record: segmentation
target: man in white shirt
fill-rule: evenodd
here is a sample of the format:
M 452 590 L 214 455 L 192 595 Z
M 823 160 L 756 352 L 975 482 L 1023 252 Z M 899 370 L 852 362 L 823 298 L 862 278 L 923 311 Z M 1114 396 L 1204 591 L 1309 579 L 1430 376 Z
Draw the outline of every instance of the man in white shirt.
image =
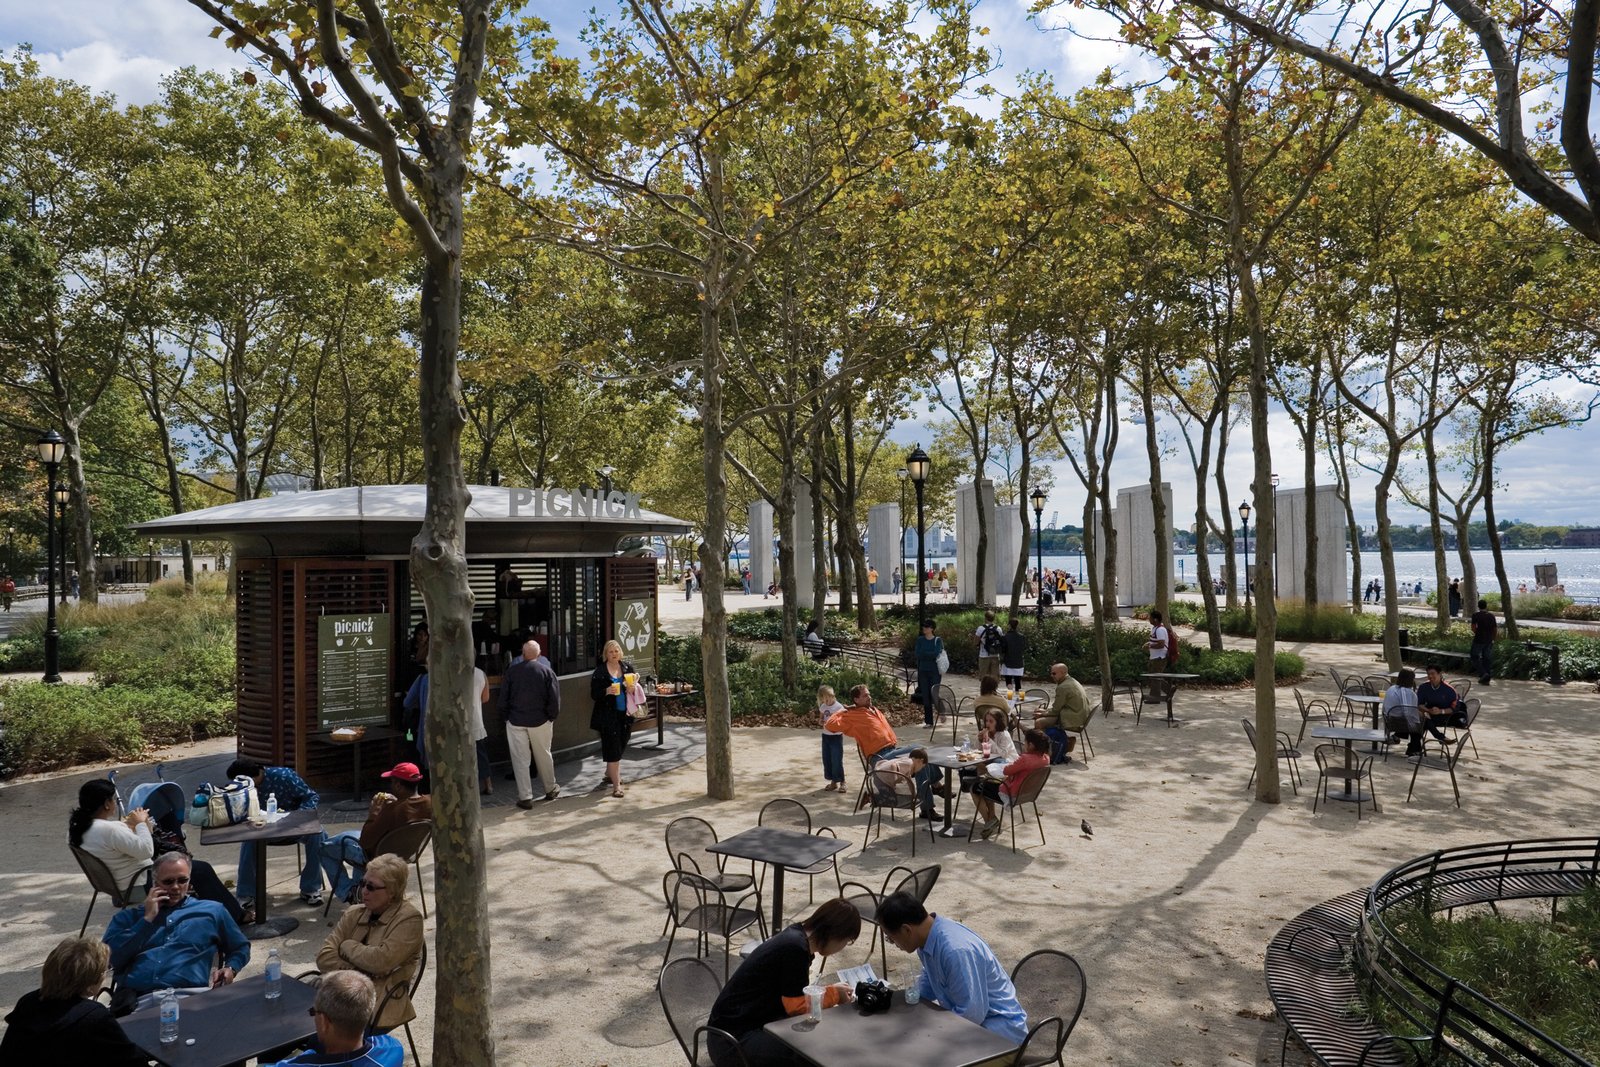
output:
M 1163 614 L 1157 610 L 1152 610 L 1149 615 L 1152 626 L 1152 634 L 1147 646 L 1149 654 L 1147 671 L 1153 673 L 1164 673 L 1167 669 L 1170 632 L 1164 622 Z

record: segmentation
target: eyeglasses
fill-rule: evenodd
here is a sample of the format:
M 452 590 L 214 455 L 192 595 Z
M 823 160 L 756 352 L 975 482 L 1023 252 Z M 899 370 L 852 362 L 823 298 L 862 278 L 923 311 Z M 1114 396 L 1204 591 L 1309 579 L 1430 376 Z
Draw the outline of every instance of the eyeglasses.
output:
M 158 880 L 158 884 L 164 886 L 170 886 L 187 885 L 190 881 L 190 877 L 183 877 L 163 879 Z
M 309 1007 L 307 1010 L 308 1015 L 313 1017 L 322 1014 L 317 1008 L 313 1007 Z
M 384 891 L 386 886 L 374 883 L 369 880 L 364 880 L 358 884 L 358 889 L 371 892 Z

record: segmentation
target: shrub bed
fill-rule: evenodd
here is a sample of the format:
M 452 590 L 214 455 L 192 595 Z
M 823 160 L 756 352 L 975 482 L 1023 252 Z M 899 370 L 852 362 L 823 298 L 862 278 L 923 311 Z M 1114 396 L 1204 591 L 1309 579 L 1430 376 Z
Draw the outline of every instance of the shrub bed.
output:
M 858 683 L 869 684 L 876 706 L 895 714 L 911 706 L 898 682 L 863 669 L 830 661 L 818 662 L 802 655 L 798 662 L 796 690 L 791 694 L 783 688 L 781 654 L 773 652 L 753 654 L 749 646 L 730 640 L 728 661 L 732 718 L 741 725 L 815 726 L 815 694 L 819 686 L 829 684 L 842 694 Z M 691 681 L 697 690 L 678 705 L 693 718 L 703 710 L 703 680 L 699 638 L 664 636 L 658 639 L 659 677 Z
M 1591 887 L 1586 893 L 1565 902 L 1556 921 L 1478 913 L 1454 920 L 1416 908 L 1404 912 L 1392 926 L 1407 946 L 1449 976 L 1491 999 L 1583 1057 L 1600 1063 L 1600 968 L 1600 887 Z M 1408 1026 L 1397 1016 L 1386 1019 L 1392 1026 Z
M 212 700 L 172 686 L 148 689 L 125 686 L 48 685 L 30 681 L 0 685 L 0 720 L 5 728 L 0 743 L 0 763 L 16 772 L 32 772 L 100 760 L 129 760 L 139 758 L 150 744 L 171 744 L 231 733 L 235 725 L 232 700 Z
M 1277 635 L 1280 640 L 1316 642 L 1354 642 L 1369 641 L 1382 635 L 1385 626 L 1382 612 L 1355 614 L 1342 605 L 1320 604 L 1310 610 L 1303 600 L 1283 600 L 1278 604 Z M 1220 617 L 1222 631 L 1235 636 L 1254 637 L 1256 624 L 1255 613 L 1241 608 L 1221 610 Z

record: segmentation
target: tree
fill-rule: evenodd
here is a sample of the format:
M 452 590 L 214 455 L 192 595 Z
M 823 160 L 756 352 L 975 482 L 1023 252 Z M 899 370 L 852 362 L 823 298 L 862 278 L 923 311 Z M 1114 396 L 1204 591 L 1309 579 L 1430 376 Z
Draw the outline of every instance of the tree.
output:
M 1600 157 L 1595 148 L 1592 116 L 1597 48 L 1600 37 L 1600 5 L 1584 0 L 1567 5 L 1490 7 L 1468 0 L 1446 0 L 1416 8 L 1376 6 L 1363 16 L 1351 0 L 1326 0 L 1308 5 L 1286 5 L 1271 1 L 1187 0 L 1196 8 L 1221 16 L 1264 42 L 1310 59 L 1457 138 L 1502 171 L 1522 193 L 1593 242 L 1600 242 L 1596 200 L 1600 193 Z M 1524 116 L 1540 113 L 1552 85 L 1563 85 L 1559 118 L 1540 123 L 1530 137 Z
M 304 114 L 378 159 L 388 199 L 416 243 L 421 262 L 419 400 L 426 516 L 410 551 L 411 573 L 424 598 L 431 629 L 428 749 L 432 759 L 437 893 L 453 903 L 438 916 L 435 1062 L 477 1067 L 494 1062 L 485 868 L 469 704 L 473 700 L 472 605 L 465 553 L 465 511 L 469 500 L 460 451 L 463 414 L 457 363 L 461 328 L 463 205 L 478 99 L 486 76 L 485 55 L 493 38 L 497 64 L 510 61 L 511 33 L 489 20 L 496 7 L 487 0 L 459 0 L 453 5 L 424 0 L 273 0 L 265 5 L 244 0 L 189 0 L 216 22 L 231 48 L 247 50 L 286 83 Z M 330 76 L 344 101 L 325 100 Z
M 914 35 L 907 7 L 849 0 L 785 7 L 723 0 L 679 9 L 639 0 L 627 0 L 620 22 L 594 19 L 584 35 L 592 50 L 589 65 L 557 58 L 509 91 L 499 112 L 511 142 L 547 145 L 562 165 L 569 196 L 555 209 L 531 193 L 523 198 L 548 224 L 550 238 L 615 266 L 686 290 L 695 297 L 700 341 L 696 375 L 707 510 L 701 562 L 706 579 L 701 648 L 705 695 L 708 795 L 723 800 L 733 795 L 723 576 L 728 523 L 726 375 L 729 319 L 759 260 L 808 220 L 834 209 L 840 193 L 943 134 L 940 105 L 983 57 L 969 49 L 964 18 L 943 22 L 925 43 Z M 747 157 L 793 133 L 808 148 L 783 172 L 747 167 Z

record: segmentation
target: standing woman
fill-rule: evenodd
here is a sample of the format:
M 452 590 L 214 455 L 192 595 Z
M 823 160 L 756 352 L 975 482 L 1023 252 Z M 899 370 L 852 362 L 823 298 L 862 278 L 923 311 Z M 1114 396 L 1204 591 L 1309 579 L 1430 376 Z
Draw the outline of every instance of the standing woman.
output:
M 921 635 L 916 639 L 914 650 L 918 679 L 918 688 L 924 710 L 924 725 L 932 727 L 934 723 L 934 688 L 942 681 L 942 673 L 939 667 L 939 657 L 944 651 L 942 640 L 934 635 L 935 620 L 928 618 L 921 622 Z
M 610 784 L 613 798 L 625 796 L 620 781 L 620 761 L 631 733 L 632 719 L 644 702 L 644 693 L 635 676 L 631 687 L 626 676 L 635 674 L 635 668 L 622 658 L 622 648 L 616 640 L 610 640 L 603 646 L 602 660 L 593 673 L 590 686 L 593 705 L 590 727 L 599 733 L 605 769 L 605 781 Z

